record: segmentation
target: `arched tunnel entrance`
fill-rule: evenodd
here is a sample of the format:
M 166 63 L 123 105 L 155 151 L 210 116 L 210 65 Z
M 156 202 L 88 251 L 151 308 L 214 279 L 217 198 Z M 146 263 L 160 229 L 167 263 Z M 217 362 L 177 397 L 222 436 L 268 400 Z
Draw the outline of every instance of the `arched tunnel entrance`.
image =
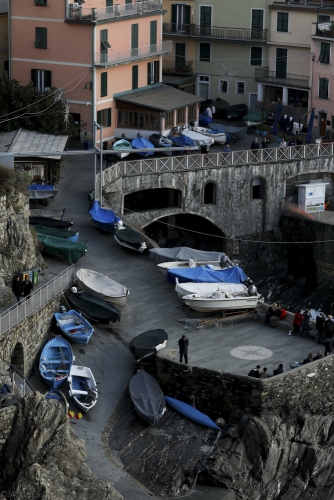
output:
M 134 212 L 147 211 L 156 209 L 175 208 L 181 207 L 181 202 L 182 194 L 181 190 L 168 188 L 160 188 L 156 189 L 150 189 L 137 191 L 124 196 L 124 208 L 125 214 L 127 210 Z
M 225 251 L 227 239 L 221 238 L 226 235 L 215 225 L 203 217 L 197 215 L 187 214 L 174 214 L 155 221 L 144 228 L 145 233 L 152 239 L 157 242 L 160 247 L 166 247 L 187 246 L 201 250 L 214 251 Z
M 24 351 L 23 346 L 19 341 L 15 346 L 11 356 L 11 363 L 14 367 L 18 369 L 20 373 L 24 374 L 25 367 L 24 366 Z

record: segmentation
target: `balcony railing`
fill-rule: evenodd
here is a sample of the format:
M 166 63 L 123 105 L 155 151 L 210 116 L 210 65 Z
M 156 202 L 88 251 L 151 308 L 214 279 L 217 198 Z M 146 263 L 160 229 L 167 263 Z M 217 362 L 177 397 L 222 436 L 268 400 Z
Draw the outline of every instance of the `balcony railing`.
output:
M 286 4 L 296 6 L 306 6 L 319 8 L 320 7 L 333 7 L 333 3 L 332 0 L 275 0 L 271 3 L 276 4 Z
M 321 37 L 328 38 L 334 38 L 334 22 L 324 22 L 320 23 L 314 23 L 315 29 L 315 33 L 311 34 Z M 333 6 L 334 8 L 334 3 Z
M 168 35 L 187 36 L 191 37 L 221 39 L 247 41 L 267 41 L 267 29 L 244 29 L 221 27 L 182 24 L 176 23 L 163 23 L 163 34 Z
M 182 75 L 191 75 L 193 72 L 193 61 L 183 61 L 181 62 L 173 60 L 171 61 L 163 61 L 163 73 L 177 74 Z
M 134 61 L 156 57 L 162 55 L 168 54 L 172 52 L 172 41 L 166 41 L 151 45 L 130 49 L 125 51 L 117 52 L 113 52 L 110 50 L 108 54 L 95 53 L 95 64 L 98 66 L 113 66 L 130 62 Z
M 275 71 L 271 71 L 267 68 L 260 67 L 262 68 L 256 68 L 255 73 L 255 80 L 264 83 L 286 86 L 298 87 L 305 88 L 310 88 L 309 77 L 301 75 L 289 74 L 288 73 L 280 75 Z
M 110 19 L 116 19 L 136 15 L 141 15 L 143 14 L 162 10 L 162 0 L 146 0 L 142 1 L 138 1 L 130 4 L 122 5 L 114 5 L 113 7 L 99 8 L 84 8 L 76 3 L 69 4 L 68 15 L 68 19 L 79 21 L 91 21 L 93 22 Z M 74 4 L 75 8 L 72 8 Z

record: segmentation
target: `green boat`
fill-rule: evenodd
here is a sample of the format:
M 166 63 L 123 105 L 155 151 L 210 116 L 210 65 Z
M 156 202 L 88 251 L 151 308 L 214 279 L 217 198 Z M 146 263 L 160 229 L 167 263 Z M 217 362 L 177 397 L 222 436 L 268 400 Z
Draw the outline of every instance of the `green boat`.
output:
M 38 234 L 57 237 L 57 238 L 66 239 L 72 241 L 77 242 L 79 238 L 79 232 L 77 232 L 73 230 L 64 230 L 57 228 L 50 227 L 44 226 L 32 226 Z
M 55 256 L 61 259 L 65 259 L 69 264 L 75 264 L 80 258 L 86 254 L 88 247 L 87 243 L 79 242 L 75 242 L 64 239 L 46 235 L 38 234 L 38 239 L 41 245 L 41 250 L 47 254 Z

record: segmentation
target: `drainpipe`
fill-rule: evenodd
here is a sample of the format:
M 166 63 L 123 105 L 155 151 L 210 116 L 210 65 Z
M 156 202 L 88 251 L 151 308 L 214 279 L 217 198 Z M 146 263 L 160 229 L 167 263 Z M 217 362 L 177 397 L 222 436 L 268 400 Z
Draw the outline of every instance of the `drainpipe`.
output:
M 96 79 L 95 62 L 95 58 L 96 42 L 95 38 L 96 34 L 96 24 L 94 24 L 92 28 L 92 88 L 91 92 L 92 112 L 92 119 L 91 124 L 93 131 L 93 144 L 94 150 L 96 147 L 96 137 L 97 129 L 94 124 L 95 122 L 95 110 L 96 104 L 95 99 Z M 97 160 L 97 156 L 95 153 L 94 158 L 94 182 L 93 180 L 95 194 L 96 192 L 96 182 Z M 102 207 L 101 200 L 100 199 L 100 204 Z M 102 177 L 100 181 L 102 184 Z M 100 146 L 101 148 L 101 143 Z
M 12 78 L 12 17 L 11 0 L 9 0 L 8 5 L 8 40 L 9 60 L 9 78 Z
M 312 110 L 313 108 L 313 99 L 312 101 L 313 95 L 312 91 L 313 89 L 313 73 L 314 69 L 315 53 L 312 53 L 312 67 L 310 75 L 310 98 L 309 103 L 310 101 L 310 106 L 309 110 Z

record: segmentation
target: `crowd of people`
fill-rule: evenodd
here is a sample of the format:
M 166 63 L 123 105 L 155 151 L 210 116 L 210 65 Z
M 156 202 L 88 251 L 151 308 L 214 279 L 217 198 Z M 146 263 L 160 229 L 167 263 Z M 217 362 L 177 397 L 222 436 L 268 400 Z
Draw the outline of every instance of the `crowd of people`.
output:
M 277 368 L 273 370 L 273 374 L 271 376 L 268 372 L 267 366 L 266 368 L 265 366 L 261 372 L 261 367 L 262 366 L 258 365 L 248 373 L 248 376 L 256 378 L 264 379 L 268 378 L 272 376 L 278 375 L 284 372 L 285 371 L 283 366 L 284 365 L 280 363 Z

